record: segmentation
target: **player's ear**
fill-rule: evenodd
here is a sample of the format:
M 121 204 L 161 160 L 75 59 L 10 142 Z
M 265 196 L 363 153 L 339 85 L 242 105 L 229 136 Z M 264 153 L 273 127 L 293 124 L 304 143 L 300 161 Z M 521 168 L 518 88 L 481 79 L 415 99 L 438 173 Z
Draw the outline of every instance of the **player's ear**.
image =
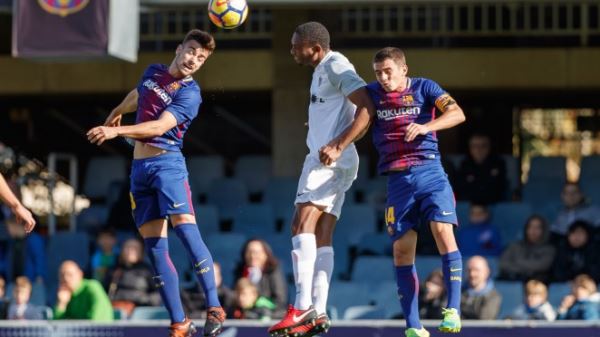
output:
M 183 45 L 181 44 L 179 44 L 175 51 L 176 55 L 179 54 L 180 54 L 183 49 Z

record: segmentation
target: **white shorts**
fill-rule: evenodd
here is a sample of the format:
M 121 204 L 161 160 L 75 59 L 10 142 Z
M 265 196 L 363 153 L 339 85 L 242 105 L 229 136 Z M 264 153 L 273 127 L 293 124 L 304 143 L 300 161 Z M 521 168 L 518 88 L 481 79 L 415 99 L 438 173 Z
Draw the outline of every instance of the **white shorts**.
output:
M 325 207 L 324 211 L 335 216 L 339 219 L 346 192 L 351 186 L 357 176 L 358 168 L 358 158 L 350 165 L 342 168 L 338 166 L 332 167 L 326 166 L 319 162 L 319 160 L 309 155 L 305 160 L 302 173 L 299 180 L 295 204 L 310 202 L 316 205 Z

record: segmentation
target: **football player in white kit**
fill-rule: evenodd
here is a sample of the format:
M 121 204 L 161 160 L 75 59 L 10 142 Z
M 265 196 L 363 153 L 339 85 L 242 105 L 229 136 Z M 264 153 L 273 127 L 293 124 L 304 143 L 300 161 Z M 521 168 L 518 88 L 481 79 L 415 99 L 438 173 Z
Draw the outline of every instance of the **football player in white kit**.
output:
M 340 216 L 345 194 L 357 176 L 359 161 L 357 152 L 353 144 L 346 147 L 336 162 L 328 166 L 321 164 L 319 157 L 321 148 L 336 146 L 328 143 L 349 127 L 357 110 L 372 109 L 372 103 L 365 88 L 366 84 L 357 74 L 354 67 L 345 56 L 330 49 L 330 37 L 326 27 L 317 22 L 308 22 L 297 26 L 291 40 L 291 55 L 298 64 L 310 66 L 314 68 L 310 92 L 310 99 L 307 144 L 310 151 L 305 160 L 295 200 L 296 209 L 292 222 L 292 257 L 296 291 L 295 303 L 290 305 L 286 316 L 269 330 L 270 336 L 287 336 L 306 337 L 327 331 L 331 323 L 325 312 L 328 292 L 334 261 L 332 238 L 336 222 Z

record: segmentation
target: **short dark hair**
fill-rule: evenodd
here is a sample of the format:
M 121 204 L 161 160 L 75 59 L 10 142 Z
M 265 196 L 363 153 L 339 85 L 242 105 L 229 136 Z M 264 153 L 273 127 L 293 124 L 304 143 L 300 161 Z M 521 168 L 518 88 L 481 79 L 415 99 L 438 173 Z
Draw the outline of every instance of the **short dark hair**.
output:
M 391 59 L 397 63 L 402 64 L 406 64 L 406 60 L 404 52 L 400 49 L 395 47 L 387 47 L 377 51 L 373 59 L 373 63 L 379 63 L 384 61 L 387 59 Z
M 187 33 L 185 37 L 182 42 L 182 45 L 191 40 L 198 42 L 203 48 L 212 52 L 213 52 L 216 47 L 216 44 L 213 36 L 207 32 L 197 29 L 193 29 Z
M 330 35 L 326 27 L 322 24 L 318 22 L 313 21 L 307 22 L 297 26 L 294 32 L 301 40 L 306 41 L 320 45 L 323 49 L 327 50 L 330 49 Z

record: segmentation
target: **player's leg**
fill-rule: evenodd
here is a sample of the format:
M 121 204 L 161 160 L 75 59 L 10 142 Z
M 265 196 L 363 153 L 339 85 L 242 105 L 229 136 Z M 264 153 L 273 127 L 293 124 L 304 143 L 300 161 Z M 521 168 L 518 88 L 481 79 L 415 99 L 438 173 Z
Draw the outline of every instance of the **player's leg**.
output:
M 167 235 L 167 222 L 163 219 L 156 219 L 144 223 L 139 229 L 139 233 L 143 237 L 145 244 L 145 248 L 155 273 L 154 279 L 155 285 L 158 289 L 164 304 L 171 318 L 170 336 L 175 337 L 188 337 L 193 335 L 196 330 L 194 325 L 185 315 L 181 301 L 178 275 L 169 255 Z
M 269 329 L 269 333 L 273 336 L 283 336 L 288 334 L 293 327 L 306 326 L 305 330 L 309 330 L 317 315 L 312 305 L 312 296 L 311 296 L 314 268 L 317 252 L 315 230 L 318 220 L 323 212 L 319 207 L 309 202 L 297 204 L 292 223 L 292 259 L 296 291 L 296 296 L 294 306 L 290 305 L 287 314 L 281 321 L 274 325 Z M 298 332 L 298 336 L 304 334 L 304 332 Z
M 454 333 L 460 332 L 461 327 L 460 314 L 461 289 L 462 285 L 462 257 L 456 243 L 452 224 L 436 221 L 430 223 L 431 230 L 442 259 L 442 269 L 444 276 L 444 281 L 448 295 L 448 302 L 447 309 L 443 309 L 443 320 L 438 329 L 443 332 Z
M 204 336 L 215 336 L 221 332 L 226 315 L 219 301 L 214 272 L 214 264 L 211 254 L 203 240 L 193 215 L 189 214 L 172 214 L 170 218 L 175 231 L 187 251 L 193 266 L 195 274 L 203 289 L 206 298 L 207 314 L 207 318 L 204 327 Z

